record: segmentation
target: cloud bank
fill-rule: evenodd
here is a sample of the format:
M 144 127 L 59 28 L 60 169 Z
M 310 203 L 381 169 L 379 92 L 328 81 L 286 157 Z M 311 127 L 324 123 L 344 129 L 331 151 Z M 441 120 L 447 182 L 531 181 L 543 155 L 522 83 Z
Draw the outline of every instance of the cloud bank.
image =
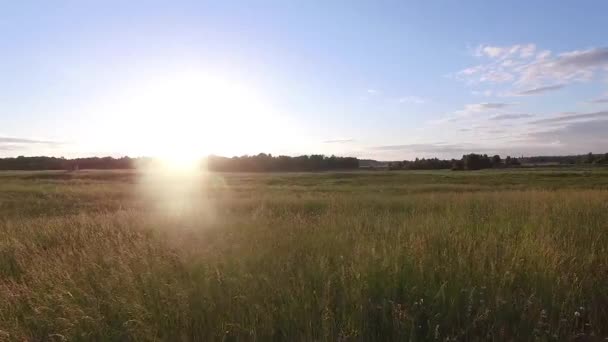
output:
M 556 54 L 548 50 L 538 50 L 535 44 L 518 44 L 510 46 L 479 45 L 472 54 L 483 62 L 482 63 L 456 72 L 453 76 L 469 84 L 485 84 L 489 85 L 508 84 L 514 89 L 507 94 L 514 96 L 525 96 L 538 95 L 558 90 L 573 82 L 587 82 L 608 71 L 608 47 L 596 47 L 583 50 L 577 50 L 567 51 Z

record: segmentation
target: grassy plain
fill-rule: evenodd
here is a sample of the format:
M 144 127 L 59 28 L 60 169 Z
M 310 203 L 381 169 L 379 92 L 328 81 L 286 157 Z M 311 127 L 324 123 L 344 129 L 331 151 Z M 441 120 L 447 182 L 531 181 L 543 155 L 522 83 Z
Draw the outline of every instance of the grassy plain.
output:
M 200 183 L 180 185 L 177 180 L 143 191 L 139 173 L 122 171 L 38 172 L 0 172 L 0 340 L 68 340 L 79 341 L 170 340 L 291 340 L 295 341 L 376 340 L 561 340 L 574 338 L 596 340 L 608 337 L 608 169 L 495 170 L 472 172 L 431 171 L 326 173 L 211 174 Z

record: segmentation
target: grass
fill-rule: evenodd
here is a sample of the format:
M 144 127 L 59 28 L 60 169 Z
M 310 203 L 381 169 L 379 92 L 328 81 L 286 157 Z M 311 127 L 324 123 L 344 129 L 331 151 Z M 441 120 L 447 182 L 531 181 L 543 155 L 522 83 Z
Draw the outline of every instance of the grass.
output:
M 155 188 L 153 196 L 142 194 L 137 172 L 0 172 L 0 340 L 123 340 L 298 340 L 545 340 L 583 339 L 600 340 L 608 335 L 608 169 L 575 170 L 507 170 L 472 172 L 382 172 L 294 174 L 213 174 L 193 192 L 181 192 L 186 201 L 180 202 L 172 188 Z

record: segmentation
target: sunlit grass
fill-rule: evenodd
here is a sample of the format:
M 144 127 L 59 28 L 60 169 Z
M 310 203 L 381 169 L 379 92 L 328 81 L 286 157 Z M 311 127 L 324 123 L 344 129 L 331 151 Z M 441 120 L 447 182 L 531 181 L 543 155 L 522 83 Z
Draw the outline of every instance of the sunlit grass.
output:
M 214 218 L 194 211 L 187 215 L 161 215 L 139 194 L 138 183 L 121 173 L 104 175 L 77 175 L 64 180 L 7 176 L 0 187 L 0 335 L 14 339 L 127 340 L 220 340 L 224 339 L 261 340 L 430 340 L 434 339 L 553 340 L 608 336 L 608 195 L 605 173 L 595 173 L 589 178 L 538 176 L 535 183 L 520 183 L 520 174 L 478 174 L 478 179 L 447 173 L 350 174 L 210 175 L 201 185 Z

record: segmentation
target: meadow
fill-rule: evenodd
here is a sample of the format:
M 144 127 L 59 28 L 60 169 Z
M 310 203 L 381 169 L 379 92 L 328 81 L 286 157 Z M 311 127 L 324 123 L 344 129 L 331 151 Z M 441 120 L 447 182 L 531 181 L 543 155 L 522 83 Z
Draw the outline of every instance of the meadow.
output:
M 361 340 L 460 341 L 479 340 L 512 341 L 602 340 L 608 337 L 608 168 L 574 169 L 487 170 L 470 172 L 428 171 L 313 173 L 208 174 L 199 179 L 147 179 L 136 171 L 0 172 L 0 340 L 63 341 L 210 341 L 314 341 Z

